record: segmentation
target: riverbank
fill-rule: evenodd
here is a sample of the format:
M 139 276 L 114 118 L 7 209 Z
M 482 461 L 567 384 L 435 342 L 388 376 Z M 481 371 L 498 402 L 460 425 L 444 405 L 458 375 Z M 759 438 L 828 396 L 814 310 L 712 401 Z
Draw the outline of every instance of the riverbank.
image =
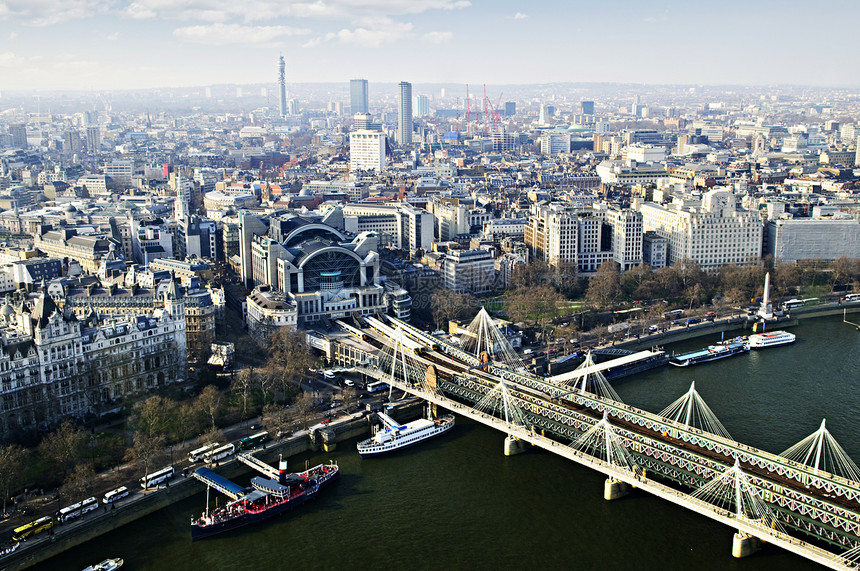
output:
M 3 571 L 24 569 L 58 555 L 65 551 L 132 522 L 200 492 L 204 486 L 191 476 L 184 477 L 180 474 L 165 486 L 152 490 L 140 491 L 108 508 L 102 508 L 83 517 L 72 523 L 60 525 L 23 543 L 16 551 L 0 559 L 0 567 Z M 254 456 L 263 461 L 272 464 L 280 457 L 287 458 L 311 450 L 334 450 L 338 442 L 353 439 L 370 433 L 372 416 L 365 413 L 358 413 L 335 420 L 324 426 L 300 431 L 285 439 L 267 443 L 254 451 Z M 421 415 L 423 403 L 413 398 L 394 405 L 392 414 L 401 422 Z M 248 471 L 248 467 L 234 458 L 220 464 L 217 469 L 218 473 L 228 478 L 234 478 Z
M 749 321 L 746 316 L 721 319 L 711 322 L 704 322 L 688 326 L 675 328 L 616 343 L 609 346 L 633 350 L 644 350 L 668 344 L 721 333 L 749 331 L 755 321 Z M 860 304 L 847 305 L 835 303 L 794 309 L 788 316 L 768 323 L 768 329 L 780 329 L 795 326 L 802 320 L 820 317 L 841 316 L 845 310 L 849 314 L 860 314 Z

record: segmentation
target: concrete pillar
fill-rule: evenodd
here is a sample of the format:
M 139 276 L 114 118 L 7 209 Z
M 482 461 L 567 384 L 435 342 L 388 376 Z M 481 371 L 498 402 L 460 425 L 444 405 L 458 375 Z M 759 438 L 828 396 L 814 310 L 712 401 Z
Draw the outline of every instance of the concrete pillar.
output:
M 741 558 L 749 556 L 758 551 L 761 547 L 761 541 L 756 537 L 740 531 L 738 531 L 733 537 L 732 555 L 736 558 Z
M 630 491 L 630 486 L 622 481 L 609 477 L 606 481 L 604 487 L 604 500 L 614 500 L 626 496 Z
M 322 438 L 322 449 L 326 452 L 333 452 L 336 448 L 337 444 L 336 439 L 336 435 L 334 431 L 328 429 L 324 429 L 319 431 Z
M 513 436 L 507 436 L 504 443 L 504 456 L 511 456 L 516 455 L 526 451 L 528 443 Z

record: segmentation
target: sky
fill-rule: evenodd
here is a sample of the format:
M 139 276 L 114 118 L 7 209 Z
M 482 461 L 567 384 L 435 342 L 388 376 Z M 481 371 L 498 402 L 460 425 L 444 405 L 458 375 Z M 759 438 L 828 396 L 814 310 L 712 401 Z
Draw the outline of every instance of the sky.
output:
M 860 7 L 856 0 L 784 1 L 759 0 L 706 2 L 585 1 L 423 0 L 0 0 L 0 91 L 98 90 L 276 83 L 278 56 L 285 57 L 287 83 L 342 82 L 359 77 L 375 82 L 522 84 L 565 82 L 606 82 L 660 84 L 793 84 L 823 86 L 858 86 L 856 28 Z

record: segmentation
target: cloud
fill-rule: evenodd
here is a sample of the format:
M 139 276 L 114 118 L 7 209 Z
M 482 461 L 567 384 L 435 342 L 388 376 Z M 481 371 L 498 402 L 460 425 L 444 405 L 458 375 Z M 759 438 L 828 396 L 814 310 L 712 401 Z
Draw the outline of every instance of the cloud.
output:
M 450 32 L 445 32 L 436 31 L 432 32 L 428 32 L 421 37 L 425 41 L 432 43 L 438 44 L 445 43 L 451 40 L 454 35 Z
M 0 20 L 9 20 L 29 26 L 40 27 L 47 26 L 70 20 L 90 17 L 107 12 L 110 7 L 112 0 L 65 0 L 61 1 L 49 0 L 4 0 L 0 5 Z
M 108 35 L 107 35 L 105 39 L 109 41 L 117 41 L 121 35 L 117 32 L 115 32 Z
M 213 45 L 248 44 L 258 44 L 270 42 L 280 37 L 309 34 L 310 30 L 294 28 L 287 26 L 244 26 L 236 24 L 228 24 L 217 23 L 208 25 L 201 25 L 178 28 L 173 32 L 173 37 L 186 42 Z
M 14 32 L 10 32 L 8 38 L 11 41 L 17 39 L 18 35 L 17 33 L 13 31 Z
M 528 18 L 528 15 L 524 13 L 518 12 L 513 16 L 514 21 L 515 20 L 523 20 Z
M 352 30 L 347 29 L 343 29 L 334 34 L 327 34 L 326 39 L 336 39 L 342 43 L 353 44 L 365 47 L 375 48 L 387 43 L 392 43 L 413 36 L 412 31 L 413 25 L 410 23 L 392 22 L 388 25 L 380 28 L 356 28 Z

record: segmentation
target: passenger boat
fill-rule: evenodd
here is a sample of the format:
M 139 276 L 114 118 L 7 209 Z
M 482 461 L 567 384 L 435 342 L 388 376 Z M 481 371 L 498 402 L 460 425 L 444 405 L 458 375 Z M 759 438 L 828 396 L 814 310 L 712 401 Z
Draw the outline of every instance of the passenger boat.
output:
M 672 356 L 669 361 L 671 365 L 682 367 L 690 366 L 702 363 L 725 358 L 749 351 L 750 347 L 749 343 L 741 342 L 729 342 L 723 344 L 707 346 L 707 348 L 684 354 Z
M 454 427 L 455 419 L 453 415 L 444 415 L 438 418 L 423 418 L 401 425 L 397 423 L 387 415 L 381 412 L 376 414 L 385 426 L 372 437 L 356 444 L 361 458 L 371 457 L 391 452 L 417 444 L 428 439 L 444 433 Z
M 756 349 L 788 344 L 795 342 L 796 338 L 794 334 L 784 331 L 773 331 L 759 334 L 753 334 L 749 336 L 749 344 L 751 348 Z
M 286 469 L 286 462 L 282 461 L 279 469 L 278 480 L 254 476 L 251 481 L 252 487 L 243 489 L 236 484 L 206 468 L 199 468 L 194 475 L 220 491 L 229 492 L 235 499 L 225 505 L 210 512 L 208 508 L 208 495 L 206 511 L 198 518 L 192 518 L 191 527 L 191 536 L 193 541 L 238 528 L 248 524 L 259 522 L 280 514 L 314 498 L 324 486 L 339 476 L 339 467 L 335 464 L 321 464 L 302 472 L 287 474 Z
M 114 571 L 122 567 L 124 563 L 123 559 L 119 558 L 110 558 L 98 563 L 87 567 L 82 571 Z

